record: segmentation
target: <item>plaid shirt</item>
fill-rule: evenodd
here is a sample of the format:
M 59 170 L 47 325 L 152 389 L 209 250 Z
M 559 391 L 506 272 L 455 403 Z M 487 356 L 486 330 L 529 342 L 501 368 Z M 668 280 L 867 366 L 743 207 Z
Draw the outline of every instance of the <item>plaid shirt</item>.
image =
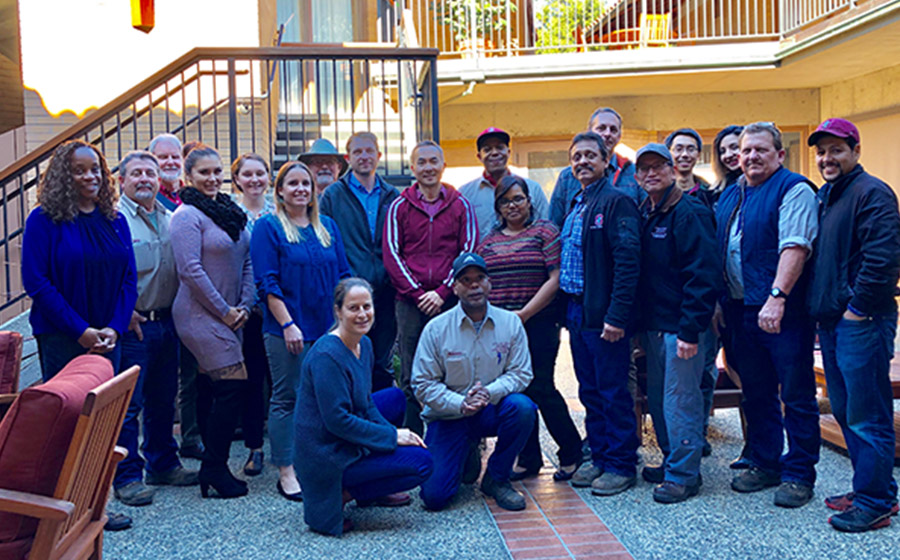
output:
M 582 190 L 573 199 L 574 206 L 565 220 L 561 234 L 562 248 L 560 274 L 560 289 L 564 292 L 571 295 L 581 295 L 584 291 L 584 264 L 582 244 L 583 220 L 586 204 L 584 200 L 584 191 Z

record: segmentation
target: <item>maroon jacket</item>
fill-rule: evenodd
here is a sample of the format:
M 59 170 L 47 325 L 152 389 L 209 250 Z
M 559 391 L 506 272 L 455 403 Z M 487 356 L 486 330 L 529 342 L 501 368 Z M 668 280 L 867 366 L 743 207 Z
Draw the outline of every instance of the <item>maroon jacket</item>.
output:
M 429 291 L 435 290 L 445 301 L 452 293 L 452 262 L 461 253 L 474 251 L 479 237 L 476 220 L 472 206 L 454 187 L 444 184 L 444 195 L 439 199 L 440 206 L 432 219 L 419 196 L 418 183 L 409 187 L 390 205 L 384 226 L 383 243 L 383 256 L 384 264 L 393 285 L 397 291 L 397 298 L 417 303 L 420 296 Z

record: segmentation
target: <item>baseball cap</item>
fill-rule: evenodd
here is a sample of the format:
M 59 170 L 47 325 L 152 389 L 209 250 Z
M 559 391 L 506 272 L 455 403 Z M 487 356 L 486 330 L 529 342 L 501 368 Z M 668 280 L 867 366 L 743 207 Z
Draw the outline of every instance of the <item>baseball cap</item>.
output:
M 669 150 L 665 145 L 657 143 L 649 143 L 638 150 L 635 159 L 635 163 L 637 164 L 643 155 L 652 153 L 663 157 L 670 165 L 674 165 L 673 159 Z
M 456 280 L 463 270 L 471 266 L 474 266 L 480 269 L 487 274 L 488 272 L 484 259 L 477 254 L 469 252 L 460 254 L 453 262 L 452 271 L 454 280 Z
M 844 139 L 852 138 L 858 145 L 860 141 L 859 131 L 856 126 L 851 122 L 847 120 L 839 118 L 831 118 L 822 122 L 813 133 L 808 137 L 808 146 L 814 146 L 823 135 L 830 135 Z
M 510 142 L 510 135 L 505 131 L 496 127 L 487 127 L 478 137 L 476 143 L 478 151 L 482 148 L 483 143 L 489 138 L 495 137 L 500 139 L 508 146 Z

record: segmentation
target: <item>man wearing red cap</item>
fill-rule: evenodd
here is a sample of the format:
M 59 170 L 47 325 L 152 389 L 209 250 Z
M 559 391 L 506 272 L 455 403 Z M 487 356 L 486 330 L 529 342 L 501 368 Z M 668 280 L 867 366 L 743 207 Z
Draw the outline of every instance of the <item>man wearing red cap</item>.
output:
M 832 411 L 842 430 L 854 470 L 853 492 L 826 498 L 826 506 L 839 512 L 828 520 L 836 530 L 859 532 L 889 526 L 891 515 L 897 513 L 897 485 L 892 475 L 895 440 L 889 375 L 897 321 L 896 287 L 900 273 L 900 215 L 896 196 L 888 185 L 865 172 L 860 163 L 860 139 L 858 129 L 850 121 L 835 118 L 824 121 L 808 139 L 808 144 L 815 147 L 817 167 L 826 183 L 819 192 L 820 224 L 809 294 L 810 315 L 818 322 L 818 331 Z
M 489 127 L 479 135 L 476 142 L 477 150 L 476 156 L 485 167 L 482 176 L 462 186 L 459 191 L 473 206 L 479 227 L 480 239 L 484 239 L 498 224 L 494 193 L 494 189 L 503 177 L 510 174 L 508 166 L 510 155 L 510 135 L 503 130 L 495 127 Z M 534 219 L 548 219 L 549 203 L 539 183 L 526 178 Z

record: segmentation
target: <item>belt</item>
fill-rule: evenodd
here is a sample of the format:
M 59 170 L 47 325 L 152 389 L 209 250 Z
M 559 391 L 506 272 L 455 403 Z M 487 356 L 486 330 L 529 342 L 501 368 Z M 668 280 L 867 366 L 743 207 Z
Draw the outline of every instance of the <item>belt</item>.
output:
M 171 307 L 145 311 L 137 311 L 142 315 L 149 321 L 160 321 L 165 320 L 171 318 Z

